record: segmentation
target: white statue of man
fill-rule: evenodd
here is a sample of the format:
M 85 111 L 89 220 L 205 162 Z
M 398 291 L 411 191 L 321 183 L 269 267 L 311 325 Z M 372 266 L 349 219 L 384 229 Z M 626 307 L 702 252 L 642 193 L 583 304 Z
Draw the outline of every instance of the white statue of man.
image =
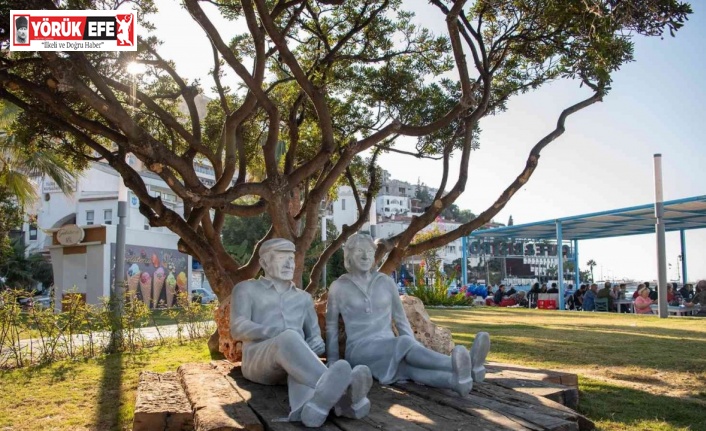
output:
M 452 389 L 462 396 L 470 392 L 474 380 L 480 383 L 485 377 L 484 362 L 489 350 L 490 344 L 488 333 L 483 332 L 477 333 L 470 353 L 464 346 L 456 346 L 449 357 L 429 349 L 415 340 L 393 278 L 373 270 L 374 256 L 376 247 L 370 235 L 356 234 L 349 238 L 344 247 L 344 263 L 348 273 L 341 276 L 330 286 L 326 319 L 327 355 L 329 362 L 339 358 L 338 339 L 338 319 L 341 314 L 345 325 L 346 341 L 345 359 L 352 365 L 367 365 L 375 378 L 385 385 L 402 380 L 411 380 L 429 386 Z M 399 336 L 395 336 L 391 327 L 394 320 Z
M 260 262 L 266 277 L 239 283 L 233 288 L 230 315 L 230 331 L 233 338 L 243 342 L 242 372 L 244 377 L 254 382 L 269 385 L 288 383 L 290 410 L 289 421 L 302 421 L 307 427 L 319 427 L 324 423 L 331 409 L 335 406 L 337 414 L 354 418 L 361 418 L 369 412 L 370 405 L 367 394 L 372 384 L 370 370 L 363 366 L 352 368 L 347 361 L 338 361 L 327 368 L 318 357 L 325 350 L 311 295 L 295 287 L 291 280 L 294 274 L 294 244 L 286 239 L 276 238 L 264 242 L 260 249 Z

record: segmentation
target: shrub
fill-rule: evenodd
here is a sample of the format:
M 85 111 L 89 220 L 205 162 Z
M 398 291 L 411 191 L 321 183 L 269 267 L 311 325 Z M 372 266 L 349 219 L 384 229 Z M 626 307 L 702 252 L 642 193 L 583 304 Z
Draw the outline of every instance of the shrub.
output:
M 417 286 L 411 286 L 407 287 L 407 294 L 419 298 L 425 306 L 466 306 L 472 304 L 472 298 L 466 297 L 465 293 L 460 292 L 453 295 L 449 295 L 448 291 L 451 281 L 444 280 L 443 277 L 437 276 L 432 284 L 427 286 L 421 284 Z

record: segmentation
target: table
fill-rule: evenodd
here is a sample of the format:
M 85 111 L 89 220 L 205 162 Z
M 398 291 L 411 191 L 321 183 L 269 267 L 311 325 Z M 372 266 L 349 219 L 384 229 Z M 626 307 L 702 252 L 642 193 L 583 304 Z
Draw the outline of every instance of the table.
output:
M 686 315 L 693 315 L 699 312 L 700 308 L 699 306 L 668 306 L 668 313 L 671 315 L 683 316 Z M 659 314 L 659 308 L 658 304 L 652 304 L 651 308 L 654 314 Z
M 617 300 L 614 300 L 613 303 L 616 307 L 617 312 L 622 312 L 621 306 L 626 305 L 626 312 L 628 313 L 633 312 L 632 306 L 633 304 L 633 300 L 631 299 L 621 299 Z

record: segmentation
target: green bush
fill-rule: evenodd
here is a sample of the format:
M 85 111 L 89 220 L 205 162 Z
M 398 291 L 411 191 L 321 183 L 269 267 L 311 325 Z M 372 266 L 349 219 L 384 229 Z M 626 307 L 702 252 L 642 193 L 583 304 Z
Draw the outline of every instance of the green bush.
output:
M 466 297 L 465 293 L 461 292 L 454 295 L 449 295 L 448 291 L 451 281 L 446 281 L 438 274 L 433 283 L 428 286 L 421 284 L 417 286 L 411 286 L 407 287 L 407 294 L 418 298 L 427 306 L 465 306 L 472 305 L 472 299 Z
M 212 334 L 215 330 L 215 323 L 213 319 L 214 314 L 217 304 L 215 303 L 204 305 L 197 301 L 193 301 L 186 292 L 177 293 L 177 307 L 172 308 L 167 311 L 167 315 L 175 321 L 177 325 L 177 337 L 181 342 L 183 339 L 192 340 L 200 338 L 204 338 Z

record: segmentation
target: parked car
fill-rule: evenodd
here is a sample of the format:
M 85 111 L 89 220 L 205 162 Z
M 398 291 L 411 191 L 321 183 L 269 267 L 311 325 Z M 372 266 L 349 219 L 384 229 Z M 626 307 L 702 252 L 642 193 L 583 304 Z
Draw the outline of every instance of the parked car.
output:
M 215 294 L 206 290 L 202 288 L 193 288 L 191 296 L 193 302 L 199 302 L 202 304 L 206 304 L 214 302 L 217 298 Z
M 31 296 L 19 296 L 18 298 L 17 296 L 17 301 L 21 308 L 25 310 L 29 309 L 33 307 L 34 298 Z
M 44 309 L 51 308 L 52 304 L 51 303 L 51 297 L 47 296 L 38 296 L 33 298 L 33 306 L 36 308 L 40 309 Z

